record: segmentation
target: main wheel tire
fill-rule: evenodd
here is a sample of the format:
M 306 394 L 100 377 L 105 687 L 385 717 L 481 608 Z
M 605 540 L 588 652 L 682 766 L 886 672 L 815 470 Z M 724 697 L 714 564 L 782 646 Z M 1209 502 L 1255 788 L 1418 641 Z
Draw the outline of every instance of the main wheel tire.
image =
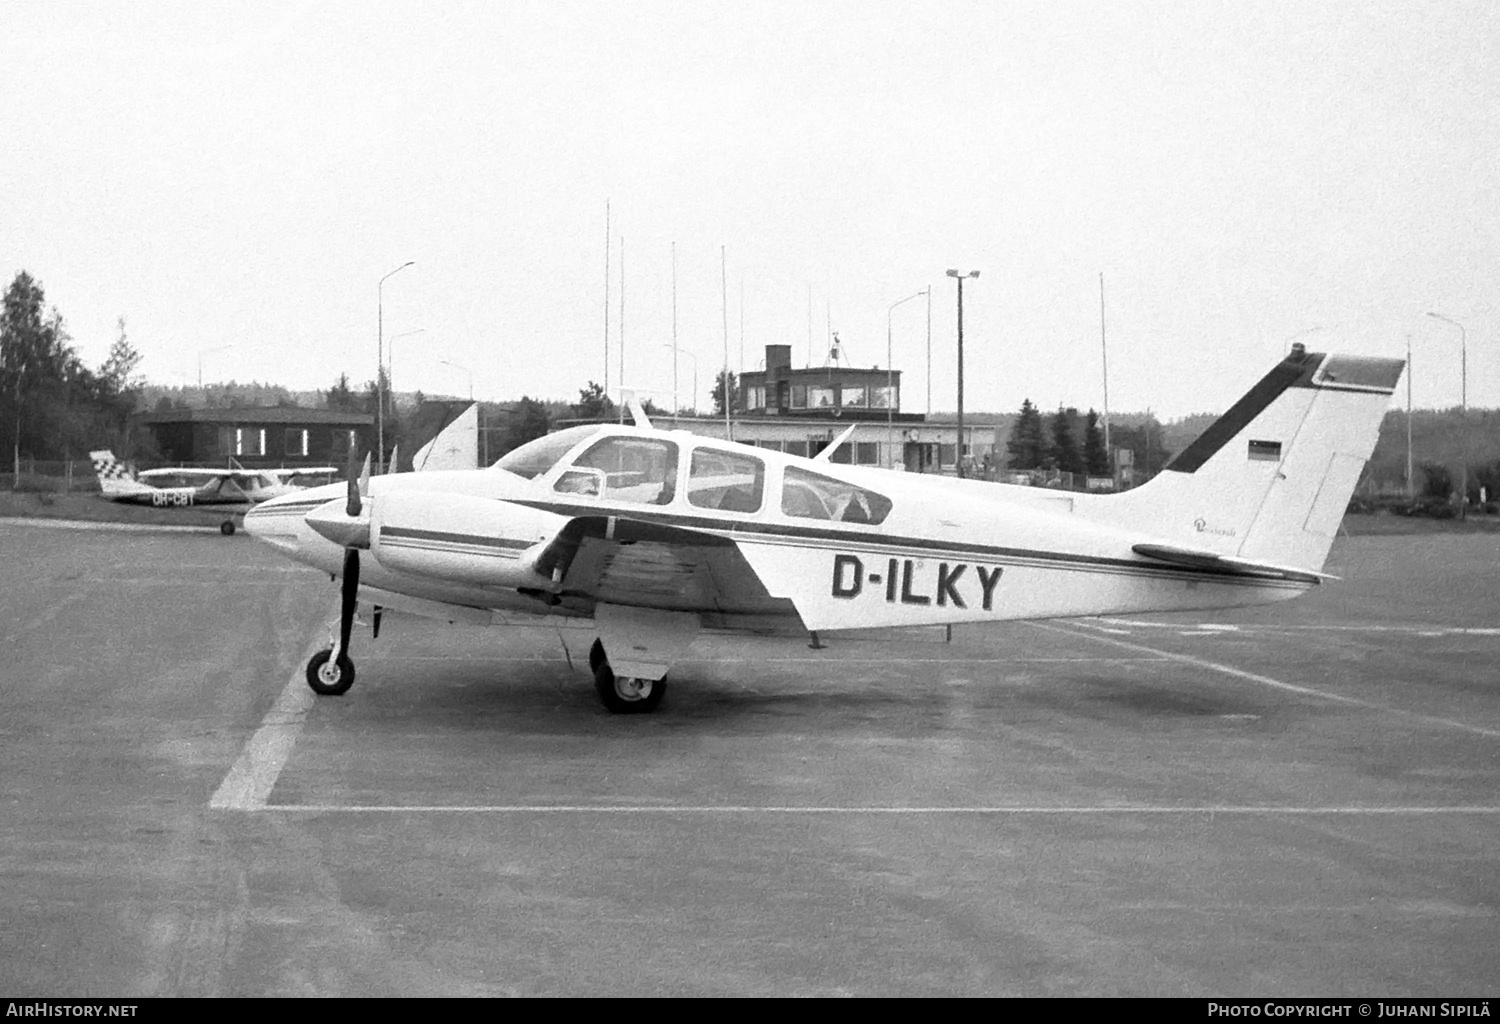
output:
M 305 675 L 310 688 L 319 695 L 332 696 L 342 695 L 351 687 L 355 677 L 355 669 L 351 660 L 341 653 L 337 661 L 331 661 L 332 650 L 328 649 L 316 653 L 307 663 Z
M 596 638 L 591 647 L 589 653 L 589 663 L 591 671 L 597 675 L 601 667 L 607 664 L 607 660 L 601 640 Z
M 235 523 L 231 520 L 224 520 L 220 526 L 220 532 L 225 536 L 233 536 L 236 530 Z
M 617 677 L 606 662 L 595 671 L 595 687 L 601 701 L 607 710 L 616 714 L 632 714 L 653 712 L 660 703 L 666 690 L 666 681 L 662 679 L 651 681 L 630 677 Z

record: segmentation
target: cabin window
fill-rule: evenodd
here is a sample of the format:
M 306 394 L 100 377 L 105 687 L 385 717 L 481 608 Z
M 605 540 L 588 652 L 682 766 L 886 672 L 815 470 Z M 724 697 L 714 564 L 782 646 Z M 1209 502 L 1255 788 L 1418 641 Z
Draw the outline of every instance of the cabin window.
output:
M 235 448 L 234 455 L 239 456 L 265 456 L 266 432 L 264 428 L 235 428 Z
M 861 487 L 794 467 L 785 469 L 782 497 L 782 512 L 791 517 L 828 520 L 875 525 L 883 522 L 893 506 L 888 498 Z
M 581 454 L 554 487 L 559 491 L 582 470 L 598 470 L 603 492 L 599 496 L 607 500 L 635 503 L 664 505 L 670 503 L 675 492 L 678 458 L 676 443 L 648 438 L 615 436 L 602 439 Z
M 687 488 L 689 503 L 698 507 L 753 514 L 761 508 L 764 484 L 764 463 L 758 458 L 700 448 L 692 454 Z

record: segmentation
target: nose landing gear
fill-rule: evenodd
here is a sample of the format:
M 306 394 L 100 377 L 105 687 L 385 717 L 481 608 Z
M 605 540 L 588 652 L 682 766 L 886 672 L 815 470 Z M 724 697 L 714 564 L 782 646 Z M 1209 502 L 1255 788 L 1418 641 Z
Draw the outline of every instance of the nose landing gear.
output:
M 331 696 L 342 695 L 351 687 L 355 677 L 355 669 L 351 660 L 342 652 L 335 660 L 332 649 L 318 651 L 307 663 L 305 677 L 310 687 L 319 695 Z

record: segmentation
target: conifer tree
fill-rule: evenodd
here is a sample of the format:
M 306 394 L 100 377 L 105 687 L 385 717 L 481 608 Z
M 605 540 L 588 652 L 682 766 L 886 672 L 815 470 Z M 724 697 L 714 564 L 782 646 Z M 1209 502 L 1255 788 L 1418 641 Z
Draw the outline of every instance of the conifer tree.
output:
M 1084 438 L 1084 461 L 1088 475 L 1102 477 L 1111 475 L 1110 461 L 1100 424 L 1099 414 L 1091 408 L 1087 415 Z
M 1083 473 L 1084 466 L 1073 425 L 1073 421 L 1077 414 L 1077 409 L 1065 409 L 1060 406 L 1057 412 L 1052 419 L 1052 443 L 1048 451 L 1048 458 L 1059 471 L 1070 473 Z
M 1025 399 L 1006 446 L 1008 466 L 1013 470 L 1022 471 L 1040 468 L 1042 460 L 1042 426 L 1039 412 L 1028 398 Z

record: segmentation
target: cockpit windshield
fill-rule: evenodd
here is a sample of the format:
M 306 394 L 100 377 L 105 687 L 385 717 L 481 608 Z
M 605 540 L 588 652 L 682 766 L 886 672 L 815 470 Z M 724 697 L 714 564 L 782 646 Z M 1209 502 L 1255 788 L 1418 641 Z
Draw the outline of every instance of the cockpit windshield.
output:
M 603 429 L 602 424 L 585 424 L 549 434 L 518 447 L 499 459 L 494 465 L 517 475 L 531 479 L 544 474 L 581 441 Z

